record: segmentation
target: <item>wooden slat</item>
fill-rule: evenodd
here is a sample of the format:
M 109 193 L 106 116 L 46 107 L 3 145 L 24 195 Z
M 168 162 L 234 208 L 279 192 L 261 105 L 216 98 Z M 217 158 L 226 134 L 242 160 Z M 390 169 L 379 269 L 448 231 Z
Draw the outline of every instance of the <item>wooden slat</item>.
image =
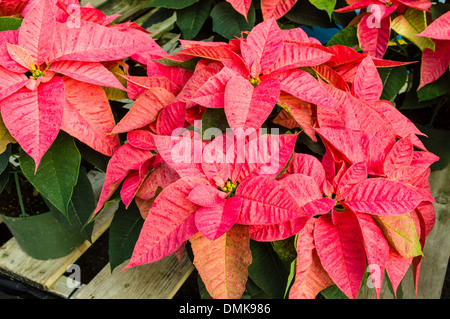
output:
M 83 286 L 83 284 L 82 284 L 78 282 L 78 283 L 77 287 L 71 287 L 73 286 L 67 284 L 67 281 L 71 279 L 64 275 L 60 277 L 59 277 L 57 281 L 50 287 L 49 292 L 50 292 L 60 297 L 67 299 L 71 298 L 79 288 Z
M 114 213 L 118 206 L 117 203 L 106 208 L 99 217 L 95 220 L 91 239 L 92 243 L 86 240 L 77 248 L 72 252 L 66 256 L 50 260 L 38 260 L 31 257 L 24 253 L 14 238 L 12 238 L 0 248 L 0 272 L 18 280 L 24 282 L 40 289 L 49 290 L 62 275 L 66 272 L 68 267 L 76 261 L 108 228 L 112 220 Z M 104 174 L 96 171 L 93 171 L 88 174 L 94 189 L 94 194 L 98 197 L 104 178 Z
M 416 298 L 412 270 L 411 266 L 406 274 L 402 282 L 403 299 L 440 299 L 450 255 L 450 240 L 449 236 L 450 230 L 450 165 L 448 167 L 442 170 L 432 172 L 429 179 L 432 193 L 437 202 L 434 205 L 436 213 L 436 222 L 434 227 L 427 239 L 423 251 L 425 257 L 422 261 L 420 272 L 417 297 Z M 358 296 L 361 299 L 371 299 L 376 298 L 374 290 L 364 286 Z M 390 299 L 394 298 L 387 287 L 386 281 L 384 282 L 381 291 L 380 298 L 385 299 Z
M 194 267 L 190 261 L 185 253 L 180 270 L 180 264 L 173 254 L 157 262 L 149 264 L 138 266 L 121 271 L 126 265 L 128 261 L 119 266 L 111 273 L 110 265 L 105 266 L 101 272 L 76 295 L 76 299 L 171 299 L 193 271 Z

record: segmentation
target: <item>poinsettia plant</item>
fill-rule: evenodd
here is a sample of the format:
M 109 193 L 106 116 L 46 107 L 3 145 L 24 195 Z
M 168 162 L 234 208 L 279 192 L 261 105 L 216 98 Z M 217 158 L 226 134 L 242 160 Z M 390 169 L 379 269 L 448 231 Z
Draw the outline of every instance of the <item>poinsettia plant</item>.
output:
M 21 21 L 16 29 L 0 32 L 0 154 L 7 144 L 16 142 L 34 165 L 31 171 L 39 174 L 50 148 L 65 137 L 85 149 L 85 160 L 101 154 L 107 162 L 103 188 L 91 222 L 112 202 L 121 201 L 111 225 L 110 240 L 111 268 L 127 263 L 123 270 L 160 260 L 174 253 L 180 260 L 186 250 L 191 257 L 207 295 L 216 298 L 239 298 L 245 295 L 299 298 L 314 298 L 332 288 L 349 298 L 356 298 L 363 283 L 371 281 L 378 297 L 386 277 L 395 295 L 408 268 L 412 266 L 416 289 L 426 240 L 436 220 L 428 177 L 439 158 L 427 143 L 428 129 L 406 116 L 419 107 L 432 107 L 433 114 L 428 124 L 434 124 L 448 99 L 448 60 L 445 52 L 449 23 L 445 6 L 430 6 L 430 1 L 216 1 L 152 1 L 149 5 L 161 14 L 176 12 L 176 30 L 181 33 L 180 46 L 168 53 L 141 27 L 157 21 L 154 14 L 141 25 L 131 22 L 114 24 L 116 15 L 108 16 L 89 5 L 81 6 L 74 0 L 30 0 L 24 8 L 8 2 L 8 14 Z M 307 27 L 335 29 L 326 41 L 317 39 Z M 58 204 L 64 209 L 70 196 Z
M 367 268 L 379 270 L 376 289 L 379 294 L 385 268 L 395 292 L 408 267 L 412 264 L 418 277 L 423 244 L 434 223 L 433 199 L 428 184 L 429 166 L 439 158 L 427 150 L 419 138 L 423 133 L 389 101 L 380 99 L 384 87 L 377 68 L 398 67 L 410 63 L 379 59 L 340 45 L 326 47 L 299 28 L 283 30 L 272 18 L 257 25 L 249 32 L 227 42 L 181 41 L 181 48 L 158 64 L 151 60 L 147 65 L 147 76 L 126 76 L 130 97 L 137 100 L 112 132 L 127 133 L 128 143 L 121 146 L 108 165 L 104 187 L 96 212 L 100 210 L 119 188 L 122 201 L 127 207 L 134 197 L 144 221 L 129 262 L 125 269 L 156 261 L 173 253 L 180 257 L 188 244 L 193 254 L 193 261 L 208 292 L 213 298 L 238 298 L 243 295 L 252 276 L 249 270 L 253 260 L 252 242 L 278 242 L 295 238 L 298 258 L 294 258 L 295 278 L 289 291 L 289 297 L 314 298 L 325 288 L 335 284 L 347 297 L 356 298 Z M 304 133 L 307 139 L 324 147 L 315 155 L 295 152 L 299 135 Z M 285 128 L 283 133 L 266 130 L 270 128 Z

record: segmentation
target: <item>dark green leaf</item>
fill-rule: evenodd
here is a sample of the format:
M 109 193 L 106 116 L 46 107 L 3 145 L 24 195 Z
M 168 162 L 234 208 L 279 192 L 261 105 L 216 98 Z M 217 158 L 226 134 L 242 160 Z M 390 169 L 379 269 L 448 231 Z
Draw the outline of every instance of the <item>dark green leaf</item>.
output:
M 348 299 L 348 297 L 335 285 L 333 285 L 321 291 L 321 294 L 327 299 Z
M 441 96 L 450 92 L 450 73 L 446 72 L 437 80 L 433 82 L 428 84 L 417 91 L 417 95 L 420 102 L 430 100 Z
M 152 14 L 151 14 L 149 18 L 142 23 L 141 27 L 145 28 L 146 29 L 150 27 L 155 24 L 159 23 L 168 19 L 173 16 L 174 11 L 173 9 L 169 9 L 163 8 L 161 7 Z
M 188 71 L 194 72 L 197 62 L 201 59 L 199 58 L 195 58 L 188 60 L 184 62 L 179 62 L 165 58 L 163 58 L 156 60 L 156 61 L 164 65 L 169 66 L 176 66 L 176 67 L 184 69 Z
M 297 256 L 297 254 L 294 241 L 296 236 L 292 236 L 283 240 L 280 240 L 271 242 L 274 250 L 278 255 L 281 260 L 284 264 L 287 270 L 288 269 L 289 270 L 292 262 L 294 261 Z
M 397 295 L 395 295 L 393 287 L 389 277 L 387 273 L 388 272 L 385 272 L 385 276 L 388 288 L 394 298 L 396 296 L 397 299 L 403 299 L 402 283 L 400 281 L 400 283 L 397 288 Z
M 82 158 L 99 170 L 103 172 L 106 172 L 107 165 L 109 161 L 110 157 L 107 156 L 96 151 L 90 147 L 85 144 L 78 141 L 76 141 L 76 145 L 80 152 Z
M 330 18 L 331 20 L 331 16 L 336 5 L 336 0 L 309 0 L 310 3 L 314 5 L 317 9 L 326 11 L 328 15 Z
M 206 287 L 203 282 L 200 276 L 198 274 L 197 281 L 199 289 L 200 298 L 203 299 L 213 299 L 207 290 Z
M 73 137 L 65 133 L 61 132 L 41 160 L 38 170 L 35 175 L 35 164 L 33 159 L 21 149 L 20 152 L 20 166 L 25 176 L 38 191 L 44 197 L 62 213 L 67 217 L 68 215 L 68 206 L 73 193 L 73 189 L 77 182 L 81 159 L 80 153 L 76 147 Z
M 430 11 L 432 15 L 432 19 L 433 21 L 437 19 L 442 15 L 450 11 L 450 3 L 435 3 L 430 7 Z
M 248 268 L 250 278 L 261 290 L 271 298 L 277 298 L 275 299 L 283 298 L 289 274 L 289 272 L 283 264 L 277 254 L 273 249 L 270 243 L 251 241 L 250 242 L 250 247 L 252 254 L 253 261 Z
M 160 7 L 172 9 L 182 9 L 187 7 L 199 1 L 200 0 L 154 0 L 147 6 L 150 7 Z
M 356 16 L 356 12 L 354 11 L 350 11 L 352 12 L 342 12 L 344 13 L 333 12 L 332 17 L 333 21 L 337 22 L 335 23 L 337 24 L 343 28 L 344 28 L 349 25 L 349 24 Z M 345 7 L 349 4 L 344 0 L 337 0 L 335 8 L 335 10 L 338 9 Z
M 297 1 L 297 3 L 286 13 L 284 17 L 291 21 L 301 25 L 312 27 L 316 26 L 326 28 L 333 28 L 337 26 L 332 22 L 326 12 L 318 9 L 308 1 Z
M 426 137 L 419 136 L 421 140 L 427 149 L 431 152 L 439 157 L 439 161 L 432 164 L 430 168 L 433 170 L 438 170 L 443 169 L 449 165 L 450 161 L 450 148 L 448 147 L 450 138 L 450 130 L 438 129 L 416 123 L 414 123 L 418 128 L 422 132 L 428 136 Z
M 203 139 L 211 140 L 214 136 L 220 135 L 220 132 L 224 132 L 229 126 L 225 114 L 224 109 L 208 108 L 202 117 L 202 135 Z
M 270 299 L 270 297 L 257 285 L 250 279 L 252 278 L 248 278 L 246 284 L 246 288 L 241 298 L 242 299 Z
M 228 39 L 231 39 L 235 37 L 240 37 L 242 31 L 250 31 L 253 27 L 255 23 L 255 10 L 253 4 L 249 9 L 246 22 L 245 18 L 241 14 L 234 10 L 232 6 L 227 2 L 221 2 L 214 7 L 210 14 L 213 20 L 213 31 Z
M 92 185 L 84 169 L 80 169 L 78 180 L 73 190 L 73 194 L 68 206 L 68 218 L 64 217 L 56 208 L 47 201 L 46 202 L 50 209 L 61 224 L 74 233 L 81 234 L 82 237 L 91 242 L 91 238 L 93 229 L 93 223 L 87 223 L 96 206 Z
M 5 170 L 8 165 L 10 156 L 11 156 L 11 144 L 9 144 L 4 152 L 0 154 L 0 174 Z
M 183 39 L 190 40 L 194 38 L 198 33 L 209 16 L 212 0 L 200 0 L 200 1 L 191 6 L 185 8 L 177 11 L 177 24 L 182 32 Z
M 401 67 L 383 68 L 379 68 L 377 69 L 383 84 L 383 91 L 380 99 L 385 100 L 392 100 L 399 92 L 405 84 L 407 79 L 407 70 L 405 66 L 399 66 Z
M 17 30 L 21 25 L 23 19 L 19 18 L 11 17 L 0 17 L 0 31 L 15 30 Z
M 116 211 L 110 227 L 109 242 L 109 255 L 111 270 L 111 272 L 118 266 L 131 257 L 136 243 L 145 220 L 142 217 L 138 208 L 133 201 L 128 208 L 126 209 L 123 203 L 120 203 L 117 211 Z
M 354 47 L 358 45 L 359 44 L 357 36 L 357 31 L 355 26 L 347 26 L 336 34 L 327 42 L 327 46 L 340 45 L 342 45 L 350 47 Z

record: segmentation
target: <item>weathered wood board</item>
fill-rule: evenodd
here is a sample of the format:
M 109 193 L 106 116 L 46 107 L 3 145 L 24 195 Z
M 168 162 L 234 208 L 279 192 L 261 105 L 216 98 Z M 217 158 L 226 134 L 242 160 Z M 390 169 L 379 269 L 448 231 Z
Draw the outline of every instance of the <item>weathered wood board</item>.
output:
M 179 289 L 192 272 L 194 267 L 185 253 L 181 265 L 174 254 L 154 263 L 138 266 L 121 271 L 126 266 L 128 261 L 119 266 L 111 273 L 111 269 L 109 264 L 105 266 L 101 272 L 76 295 L 75 299 L 171 299 Z

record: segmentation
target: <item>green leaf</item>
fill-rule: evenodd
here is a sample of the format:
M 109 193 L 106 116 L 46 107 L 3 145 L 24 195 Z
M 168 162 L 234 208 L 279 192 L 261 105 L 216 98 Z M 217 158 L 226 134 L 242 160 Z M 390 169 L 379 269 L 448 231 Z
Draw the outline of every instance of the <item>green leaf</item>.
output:
M 154 0 L 147 6 L 150 7 L 160 7 L 172 9 L 182 9 L 187 7 L 193 4 L 198 2 L 200 0 Z
M 227 2 L 221 2 L 214 7 L 210 14 L 213 20 L 213 31 L 228 39 L 231 39 L 235 37 L 240 37 L 242 31 L 250 31 L 253 27 L 255 23 L 255 10 L 252 4 L 249 10 L 247 17 L 247 22 L 241 14 L 234 10 L 232 6 Z
M 314 5 L 317 9 L 326 11 L 331 20 L 331 16 L 336 5 L 336 0 L 309 0 L 310 3 Z
M 83 167 L 80 171 L 77 183 L 73 190 L 73 194 L 68 206 L 68 214 L 67 218 L 64 216 L 50 203 L 46 201 L 48 206 L 60 223 L 70 231 L 81 235 L 85 239 L 91 242 L 93 227 L 93 223 L 86 224 L 90 217 L 96 206 L 95 198 L 92 185 Z
M 432 21 L 436 20 L 437 19 L 442 15 L 450 11 L 450 3 L 435 3 L 430 7 L 430 11 L 432 16 Z
M 383 68 L 379 68 L 377 69 L 383 84 L 383 91 L 380 99 L 385 100 L 392 100 L 399 92 L 405 84 L 407 79 L 407 70 L 405 66 L 399 66 L 401 67 Z
M 202 117 L 202 135 L 203 139 L 211 140 L 213 136 L 211 135 L 218 133 L 217 129 L 223 132 L 229 127 L 225 114 L 224 109 L 208 108 Z M 206 130 L 206 135 L 204 134 Z
M 190 40 L 194 38 L 198 33 L 209 16 L 212 0 L 201 0 L 193 5 L 177 11 L 177 20 L 176 22 L 182 33 L 183 39 Z
M 106 173 L 107 166 L 109 161 L 110 157 L 107 156 L 96 151 L 90 147 L 83 143 L 76 140 L 76 145 L 80 152 L 82 159 L 93 165 L 96 168 L 101 171 Z
M 290 269 L 289 276 L 288 276 L 286 288 L 284 296 L 285 299 L 287 297 L 290 289 L 292 285 L 295 278 L 296 270 L 296 260 L 294 260 L 291 262 Z
M 348 297 L 335 285 L 333 285 L 321 291 L 321 293 L 324 297 L 326 299 L 348 299 Z
M 39 192 L 45 198 L 53 205 L 64 215 L 68 218 L 68 206 L 72 196 L 74 186 L 76 185 L 78 179 L 81 157 L 73 138 L 68 134 L 61 132 L 43 157 L 35 175 L 35 164 L 33 159 L 20 148 L 20 166 L 25 176 Z
M 446 72 L 437 80 L 433 82 L 426 85 L 416 92 L 417 94 L 419 102 L 426 101 L 439 97 L 450 92 L 450 73 Z
M 131 258 L 134 247 L 138 239 L 139 235 L 144 223 L 144 220 L 141 215 L 138 208 L 133 201 L 128 208 L 127 210 L 122 202 L 120 203 L 118 209 L 115 214 L 110 226 L 109 243 L 109 255 L 111 270 L 112 271 L 126 260 Z
M 409 40 L 422 50 L 429 48 L 430 49 L 435 50 L 435 44 L 430 38 L 418 36 L 416 35 L 420 33 L 427 27 L 426 13 L 425 11 L 409 8 L 408 8 L 403 15 L 400 15 L 393 20 L 391 24 L 391 28 L 396 32 Z
M 325 11 L 318 9 L 308 1 L 297 1 L 297 3 L 286 13 L 284 17 L 293 22 L 302 25 L 312 27 L 316 26 L 326 28 L 333 28 L 337 25 L 331 21 L 328 15 Z
M 450 161 L 450 150 L 448 142 L 450 139 L 450 130 L 437 129 L 426 125 L 422 125 L 418 123 L 414 123 L 420 131 L 427 135 L 427 137 L 420 136 L 421 140 L 429 151 L 439 156 L 439 161 L 435 162 L 430 166 L 431 170 L 440 170 L 445 168 L 449 165 Z
M 297 256 L 294 239 L 295 239 L 295 236 L 291 236 L 291 237 L 281 240 L 271 242 L 274 250 L 277 254 L 288 270 L 290 269 L 291 265 L 291 264 L 295 259 Z
M 175 61 L 167 58 L 163 58 L 155 60 L 156 61 L 164 65 L 169 66 L 174 66 L 178 68 L 181 68 L 188 71 L 194 72 L 197 62 L 202 58 L 196 58 L 191 59 L 183 62 L 181 62 Z
M 400 283 L 397 288 L 397 297 L 396 295 L 393 288 L 392 284 L 388 275 L 386 271 L 385 274 L 385 276 L 388 288 L 393 297 L 397 299 L 403 299 L 402 280 Z
M 250 243 L 250 247 L 252 254 L 253 261 L 248 268 L 250 278 L 263 292 L 272 298 L 278 299 L 283 298 L 289 274 L 289 272 L 269 243 L 261 242 L 257 242 L 251 239 Z
M 9 144 L 4 152 L 0 154 L 0 174 L 5 170 L 8 165 L 10 156 L 11 156 L 11 145 Z
M 0 17 L 0 31 L 15 30 L 16 30 L 21 26 L 22 22 L 23 19 L 19 18 L 11 17 Z
M 327 42 L 327 46 L 340 45 L 348 46 L 349 47 L 353 47 L 351 48 L 358 46 L 359 44 L 357 36 L 357 30 L 355 26 L 348 26 L 346 27 L 336 34 Z

